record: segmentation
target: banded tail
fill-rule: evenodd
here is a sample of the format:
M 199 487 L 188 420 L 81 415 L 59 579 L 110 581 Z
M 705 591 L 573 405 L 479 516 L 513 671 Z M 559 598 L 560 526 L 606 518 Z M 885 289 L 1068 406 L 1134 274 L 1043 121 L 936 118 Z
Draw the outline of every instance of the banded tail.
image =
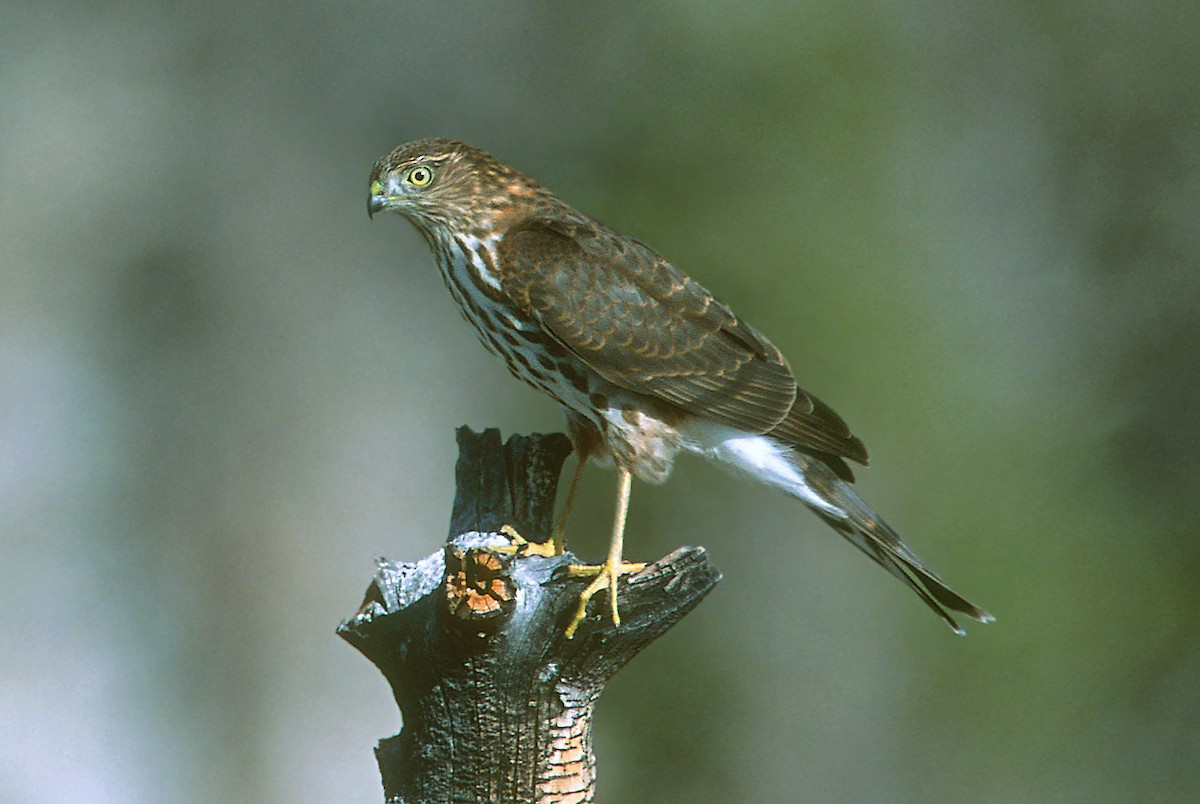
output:
M 826 462 L 766 435 L 744 434 L 720 426 L 690 439 L 692 449 L 736 473 L 781 490 L 803 502 L 851 543 L 910 588 L 959 636 L 966 633 L 947 610 L 959 612 L 983 623 L 994 621 L 994 617 L 953 591 L 939 575 L 899 537 L 852 488 L 849 481 Z

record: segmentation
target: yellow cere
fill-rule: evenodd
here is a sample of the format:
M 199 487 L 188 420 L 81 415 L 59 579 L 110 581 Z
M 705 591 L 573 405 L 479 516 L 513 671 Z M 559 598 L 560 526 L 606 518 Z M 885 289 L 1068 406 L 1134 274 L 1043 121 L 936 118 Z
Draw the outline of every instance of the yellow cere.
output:
M 377 196 L 381 194 L 383 189 L 382 183 L 378 180 L 373 180 L 370 185 L 370 194 L 373 196 Z

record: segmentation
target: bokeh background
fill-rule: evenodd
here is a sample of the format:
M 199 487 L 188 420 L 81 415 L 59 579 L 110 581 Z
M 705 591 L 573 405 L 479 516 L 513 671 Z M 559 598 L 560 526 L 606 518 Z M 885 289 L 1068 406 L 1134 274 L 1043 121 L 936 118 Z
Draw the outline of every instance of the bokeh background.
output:
M 460 320 L 418 235 L 400 218 L 366 218 L 366 175 L 376 158 L 407 139 L 451 135 L 492 150 L 599 218 L 650 243 L 711 288 L 783 348 L 803 384 L 837 407 L 873 451 L 861 489 L 958 589 L 999 616 L 956 640 L 910 594 L 792 502 L 683 459 L 670 485 L 634 491 L 629 554 L 654 558 L 685 542 L 707 544 L 727 578 L 700 608 L 614 680 L 597 716 L 601 800 L 614 802 L 1179 801 L 1200 798 L 1200 405 L 1200 10 L 1180 2 L 879 3 L 227 3 L 3 3 L 0 47 L 0 801 L 14 802 L 378 802 L 373 743 L 401 727 L 384 680 L 332 631 L 357 606 L 378 555 L 415 560 L 439 546 L 448 522 L 457 424 L 525 432 L 561 429 L 556 406 L 511 379 Z M 587 479 L 572 546 L 601 557 L 615 476 L 596 470 Z

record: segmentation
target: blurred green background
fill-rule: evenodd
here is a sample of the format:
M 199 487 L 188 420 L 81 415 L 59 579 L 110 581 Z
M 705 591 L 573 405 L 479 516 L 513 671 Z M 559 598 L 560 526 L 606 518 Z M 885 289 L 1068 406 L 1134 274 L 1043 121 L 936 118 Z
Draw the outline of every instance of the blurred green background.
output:
M 597 715 L 601 800 L 613 802 L 1176 801 L 1200 799 L 1200 448 L 1200 9 L 1179 2 L 1025 3 L 322 3 L 5 3 L 0 38 L 0 701 L 2 802 L 373 802 L 381 798 L 371 746 L 401 726 L 384 680 L 332 631 L 358 604 L 377 555 L 416 560 L 441 544 L 449 515 L 457 424 L 524 432 L 561 429 L 555 405 L 511 379 L 460 320 L 421 240 L 401 219 L 367 220 L 366 179 L 373 160 L 403 141 L 432 135 L 461 138 L 492 151 L 614 227 L 649 242 L 731 304 L 786 352 L 802 384 L 839 409 L 872 450 L 860 488 L 955 587 L 999 617 L 957 640 L 908 592 L 792 502 L 685 459 L 667 487 L 634 489 L 628 555 L 651 559 L 683 543 L 707 545 L 727 578 L 701 607 L 615 679 Z M 587 479 L 572 546 L 601 557 L 616 476 L 594 469 Z

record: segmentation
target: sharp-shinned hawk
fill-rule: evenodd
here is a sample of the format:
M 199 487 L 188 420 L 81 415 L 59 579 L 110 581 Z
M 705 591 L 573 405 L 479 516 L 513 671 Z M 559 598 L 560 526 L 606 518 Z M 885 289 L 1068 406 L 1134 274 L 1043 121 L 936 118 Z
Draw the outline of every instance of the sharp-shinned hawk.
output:
M 561 403 L 579 462 L 551 543 L 561 553 L 564 529 L 584 466 L 590 461 L 616 467 L 620 480 L 615 519 L 606 563 L 586 571 L 597 576 L 582 595 L 570 635 L 585 615 L 588 598 L 607 587 L 615 623 L 618 576 L 641 565 L 622 564 L 622 542 L 632 476 L 655 484 L 666 481 L 677 453 L 687 451 L 797 498 L 881 566 L 906 584 L 957 633 L 964 633 L 947 608 L 987 623 L 993 617 L 956 593 L 852 490 L 853 475 L 846 460 L 866 464 L 865 447 L 831 408 L 798 386 L 786 360 L 776 347 L 717 298 L 645 244 L 625 236 L 573 208 L 534 181 L 478 149 L 459 142 L 431 138 L 403 145 L 376 162 L 371 177 L 368 212 L 393 211 L 408 217 L 428 242 L 447 288 L 486 348 L 504 360 L 513 374 Z

